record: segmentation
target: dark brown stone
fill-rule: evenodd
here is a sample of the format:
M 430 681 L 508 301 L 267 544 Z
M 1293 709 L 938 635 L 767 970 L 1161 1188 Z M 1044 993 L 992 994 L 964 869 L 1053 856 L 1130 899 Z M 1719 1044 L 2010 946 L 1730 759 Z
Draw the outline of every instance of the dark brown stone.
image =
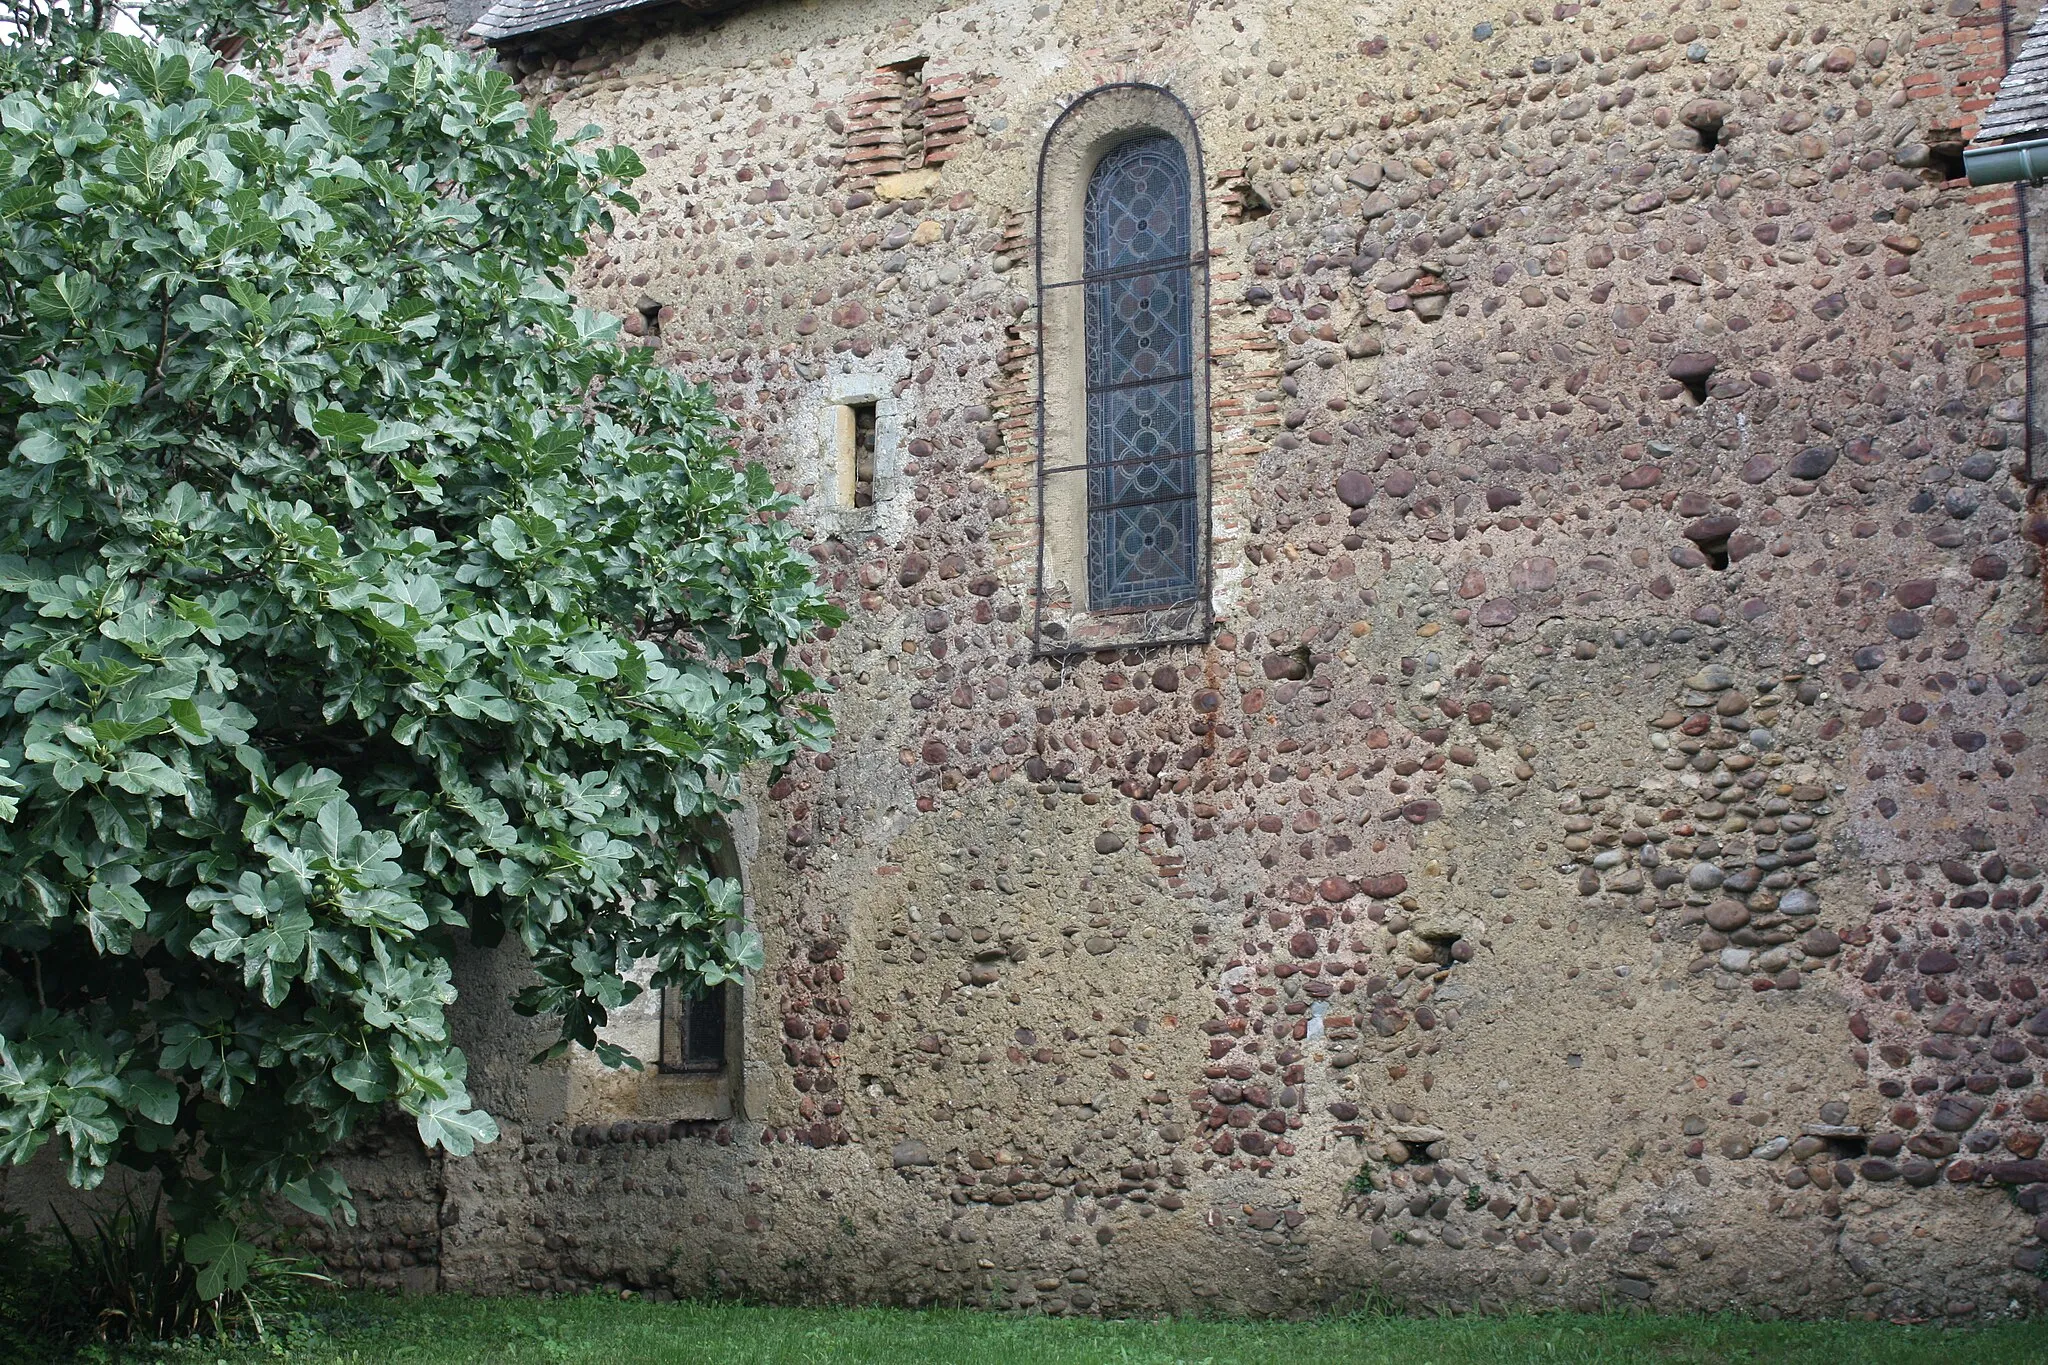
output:
M 1816 928 L 1805 934 L 1800 940 L 1801 949 L 1810 956 L 1819 957 L 1830 957 L 1839 953 L 1842 947 L 1842 940 L 1834 931 L 1826 928 Z
M 1979 1169 L 1979 1174 L 1995 1182 L 2020 1185 L 2048 1182 L 2048 1159 L 2034 1159 L 1986 1162 Z
M 1937 580 L 1924 578 L 1902 582 L 1895 587 L 1893 594 L 1896 601 L 1904 608 L 1918 608 L 1926 606 L 1933 601 L 1937 587 Z
M 1714 901 L 1708 907 L 1705 914 L 1706 922 L 1718 932 L 1729 933 L 1749 923 L 1751 917 L 1748 909 L 1740 902 L 1728 899 Z
M 1819 479 L 1831 469 L 1837 460 L 1837 452 L 1831 448 L 1821 447 L 1810 447 L 1799 452 L 1787 466 L 1787 473 L 1793 478 L 1810 481 Z
M 1980 1119 L 1985 1110 L 1985 1104 L 1980 1100 L 1964 1096 L 1946 1096 L 1937 1104 L 1931 1121 L 1936 1128 L 1945 1132 L 1958 1133 L 1966 1131 Z
M 1353 470 L 1348 470 L 1339 474 L 1336 480 L 1336 494 L 1347 507 L 1362 508 L 1368 505 L 1375 492 L 1373 481 L 1367 474 Z

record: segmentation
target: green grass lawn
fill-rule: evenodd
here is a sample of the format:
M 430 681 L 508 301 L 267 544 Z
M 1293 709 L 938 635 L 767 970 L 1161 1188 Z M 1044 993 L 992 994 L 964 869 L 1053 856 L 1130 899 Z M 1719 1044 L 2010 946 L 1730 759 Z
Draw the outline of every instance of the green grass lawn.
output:
M 1818 1365 L 1886 1365 L 1906 1362 L 2035 1365 L 2048 1359 L 2048 1324 L 2019 1323 L 1967 1329 L 1864 1323 L 1765 1323 L 1734 1316 L 1688 1317 L 1555 1315 L 1434 1319 L 1350 1317 L 1299 1323 L 1175 1320 L 1107 1321 L 996 1316 L 971 1312 L 755 1308 L 719 1304 L 622 1302 L 594 1297 L 555 1299 L 389 1298 L 349 1294 L 315 1308 L 285 1340 L 230 1349 L 192 1345 L 172 1351 L 167 1360 L 245 1365 L 278 1359 L 315 1365 L 480 1365 L 570 1362 L 766 1365 L 770 1362 L 869 1362 L 904 1365 L 962 1362 L 1026 1365 L 1277 1362 L 1281 1365 L 1501 1365 L 1505 1362 L 1814 1362 Z

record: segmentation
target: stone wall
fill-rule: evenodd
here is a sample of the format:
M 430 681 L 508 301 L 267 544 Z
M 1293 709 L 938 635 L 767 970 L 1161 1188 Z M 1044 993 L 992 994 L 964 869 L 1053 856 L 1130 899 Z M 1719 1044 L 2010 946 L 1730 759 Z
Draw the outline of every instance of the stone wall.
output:
M 850 620 L 807 661 L 836 685 L 837 746 L 757 794 L 738 835 L 771 966 L 749 990 L 743 1121 L 578 1116 L 502 1001 L 512 966 L 469 964 L 465 1020 L 479 1093 L 506 1124 L 498 1145 L 427 1172 L 367 1160 L 364 1228 L 308 1236 L 360 1279 L 491 1290 L 603 1287 L 1084 1311 L 1290 1311 L 1381 1294 L 1434 1305 L 1572 1304 L 1967 1316 L 2035 1307 L 2046 1222 L 2048 911 L 2043 911 L 2042 590 L 2023 470 L 2023 318 L 2014 192 L 1943 180 L 2003 67 L 2000 10 L 1981 3 L 1419 5 L 845 1 L 755 5 L 719 22 L 628 13 L 504 56 L 531 96 L 640 150 L 644 211 L 595 244 L 579 289 L 721 395 L 743 449 L 816 507 L 814 555 Z M 1195 111 L 1207 166 L 1212 259 L 1215 637 L 1209 645 L 1034 659 L 1036 306 L 1030 234 L 1039 139 L 1067 101 L 1113 80 L 1165 85 Z M 816 432 L 832 385 L 867 374 L 896 396 L 906 440 L 896 505 L 845 518 Z

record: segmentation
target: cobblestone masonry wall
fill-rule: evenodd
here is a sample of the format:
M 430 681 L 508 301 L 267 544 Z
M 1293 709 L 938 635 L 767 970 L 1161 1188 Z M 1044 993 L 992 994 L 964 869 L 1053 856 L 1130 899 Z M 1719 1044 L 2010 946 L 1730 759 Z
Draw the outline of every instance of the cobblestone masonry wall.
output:
M 815 433 L 833 375 L 881 374 L 905 415 L 904 491 L 865 534 L 819 513 L 814 556 L 851 618 L 809 661 L 837 685 L 838 744 L 756 796 L 739 838 L 771 964 L 751 994 L 743 1121 L 576 1114 L 501 999 L 509 966 L 482 960 L 465 973 L 467 1041 L 505 1138 L 470 1161 L 362 1160 L 363 1228 L 308 1236 L 365 1282 L 988 1304 L 1045 1311 L 1294 1310 L 1379 1293 L 1437 1305 L 1600 1304 L 1966 1316 L 2036 1307 L 2048 1227 L 2048 1000 L 2041 581 L 2022 467 L 2021 272 L 2013 194 L 1944 180 L 2001 70 L 2000 12 L 1982 4 L 1344 5 L 1323 1 L 844 3 L 760 5 L 718 22 L 619 16 L 555 49 L 507 51 L 529 95 L 640 149 L 645 211 L 596 247 L 580 288 L 727 403 L 742 447 L 815 503 L 833 483 Z M 1211 177 L 1216 633 L 1213 645 L 1034 663 L 1032 174 L 1044 128 L 1080 92 L 1119 79 L 1164 84 L 1196 111 Z

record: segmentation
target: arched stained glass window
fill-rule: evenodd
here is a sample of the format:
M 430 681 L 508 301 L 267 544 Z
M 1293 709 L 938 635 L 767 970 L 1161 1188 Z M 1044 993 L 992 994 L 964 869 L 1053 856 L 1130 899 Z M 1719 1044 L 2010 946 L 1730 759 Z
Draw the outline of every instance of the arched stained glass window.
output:
M 1202 501 L 1199 488 L 1193 311 L 1195 304 L 1188 163 L 1178 139 L 1150 133 L 1118 144 L 1103 157 L 1090 176 L 1083 208 L 1086 376 L 1087 562 L 1090 608 L 1137 608 L 1181 603 L 1198 591 Z
M 1046 657 L 1207 641 L 1211 636 L 1208 242 L 1200 141 L 1192 114 L 1170 90 L 1141 83 L 1118 83 L 1082 93 L 1054 120 L 1040 154 L 1036 213 L 1038 402 L 1037 559 L 1033 614 L 1034 653 Z

